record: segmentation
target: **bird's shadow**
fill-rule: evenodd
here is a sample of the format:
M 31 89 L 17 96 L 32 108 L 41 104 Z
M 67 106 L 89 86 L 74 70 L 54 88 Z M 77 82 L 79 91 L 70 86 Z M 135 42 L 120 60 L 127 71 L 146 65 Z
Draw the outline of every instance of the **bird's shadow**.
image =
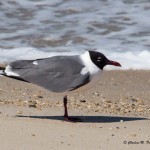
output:
M 110 123 L 124 121 L 122 122 L 131 121 L 145 120 L 149 120 L 148 118 L 134 117 L 127 117 L 111 116 L 71 116 L 69 117 L 73 117 L 77 118 L 76 117 L 82 120 L 82 123 Z M 15 116 L 17 117 L 30 118 L 39 119 L 43 119 L 58 120 L 63 121 L 63 116 L 31 116 L 19 115 Z

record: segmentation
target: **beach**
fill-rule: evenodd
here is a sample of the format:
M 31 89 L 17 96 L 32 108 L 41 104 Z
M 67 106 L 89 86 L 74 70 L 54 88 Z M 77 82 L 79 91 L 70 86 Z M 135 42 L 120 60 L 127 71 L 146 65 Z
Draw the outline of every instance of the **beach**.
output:
M 50 92 L 42 88 L 32 84 L 4 77 L 0 77 L 0 136 L 0 147 L 4 150 L 30 150 L 28 149 L 37 150 L 45 150 L 49 149 L 60 150 L 64 149 L 65 150 L 91 150 L 120 149 L 126 150 L 131 149 L 135 150 L 140 149 L 150 149 L 150 79 L 150 70 L 122 70 L 124 71 L 115 70 L 113 71 L 104 71 L 102 78 L 96 86 L 91 89 L 82 93 L 72 93 L 68 95 L 68 108 L 70 116 L 77 116 L 83 121 L 74 123 L 63 121 L 63 112 L 64 114 L 62 96 Z
M 0 67 L 5 67 L 1 64 L 8 64 L 16 60 L 33 60 L 47 58 L 59 55 L 79 55 L 90 50 L 103 53 L 110 60 L 118 61 L 121 65 L 121 70 L 114 70 L 118 67 L 109 66 L 105 67 L 101 80 L 93 88 L 81 93 L 70 93 L 67 95 L 68 101 L 68 112 L 70 117 L 78 117 L 83 122 L 67 122 L 63 120 L 64 111 L 63 102 L 63 97 L 61 94 L 57 95 L 43 88 L 33 84 L 1 76 L 0 77 L 0 150 L 117 150 L 146 150 L 150 149 L 150 52 L 150 0 L 139 1 L 135 0 L 96 0 L 92 1 L 88 0 L 84 1 L 54 0 L 6 0 L 0 2 L 0 15 L 1 19 L 0 26 Z M 84 67 L 80 74 L 86 74 L 86 70 Z M 32 64 L 37 65 L 36 60 Z

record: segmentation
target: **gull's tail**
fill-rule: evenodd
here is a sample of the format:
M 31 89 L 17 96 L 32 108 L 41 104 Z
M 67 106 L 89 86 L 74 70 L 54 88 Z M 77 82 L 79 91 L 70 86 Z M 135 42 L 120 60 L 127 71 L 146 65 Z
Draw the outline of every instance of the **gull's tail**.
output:
M 16 76 L 7 75 L 7 73 L 5 73 L 5 69 L 7 68 L 4 67 L 0 67 L 0 76 L 3 76 L 14 79 L 26 82 L 29 82 Z

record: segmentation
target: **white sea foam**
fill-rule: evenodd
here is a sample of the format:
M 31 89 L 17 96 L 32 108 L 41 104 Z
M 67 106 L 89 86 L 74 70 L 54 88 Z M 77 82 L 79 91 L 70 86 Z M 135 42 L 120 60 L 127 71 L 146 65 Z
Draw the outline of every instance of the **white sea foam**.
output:
M 8 49 L 10 50 L 6 49 L 0 49 L 0 63 L 8 63 L 15 60 L 30 60 L 34 59 L 45 58 L 54 56 L 59 55 L 71 55 L 70 53 L 64 52 L 47 52 L 41 51 L 35 48 L 31 47 L 17 47 L 19 48 Z
M 111 53 L 106 52 L 106 54 L 108 57 L 108 58 L 119 62 L 122 66 L 121 68 L 120 68 L 109 66 L 105 68 L 110 70 L 113 69 L 124 69 L 122 70 L 131 69 L 142 69 L 149 70 L 150 68 L 150 51 L 144 50 L 145 51 L 137 52 L 128 52 L 130 51 L 126 52 L 122 53 L 123 52 L 109 52 Z
M 122 70 L 129 69 L 150 69 L 150 51 L 144 50 L 140 52 L 130 52 L 130 51 L 122 53 L 123 52 L 112 52 L 104 50 L 96 50 L 103 53 L 111 60 L 118 61 L 122 66 L 121 68 L 110 66 L 108 66 L 104 69 L 108 70 L 117 69 L 124 69 Z M 23 48 L 18 48 L 10 49 L 8 52 L 8 49 L 0 49 L 1 53 L 0 56 L 0 63 L 7 63 L 12 61 L 21 59 L 26 60 L 26 59 L 29 60 L 35 59 L 44 58 L 50 57 L 58 55 L 73 55 L 78 53 L 78 54 L 80 53 L 76 51 L 75 53 L 71 52 L 59 52 L 61 51 L 55 52 L 47 52 L 39 51 L 38 49 L 30 47 L 21 47 Z

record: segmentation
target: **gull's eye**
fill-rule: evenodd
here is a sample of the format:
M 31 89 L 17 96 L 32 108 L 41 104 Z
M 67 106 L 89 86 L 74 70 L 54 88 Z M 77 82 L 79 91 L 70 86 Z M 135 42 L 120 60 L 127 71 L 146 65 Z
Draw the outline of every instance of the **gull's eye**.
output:
M 100 62 L 101 61 L 101 57 L 98 57 L 97 61 Z

